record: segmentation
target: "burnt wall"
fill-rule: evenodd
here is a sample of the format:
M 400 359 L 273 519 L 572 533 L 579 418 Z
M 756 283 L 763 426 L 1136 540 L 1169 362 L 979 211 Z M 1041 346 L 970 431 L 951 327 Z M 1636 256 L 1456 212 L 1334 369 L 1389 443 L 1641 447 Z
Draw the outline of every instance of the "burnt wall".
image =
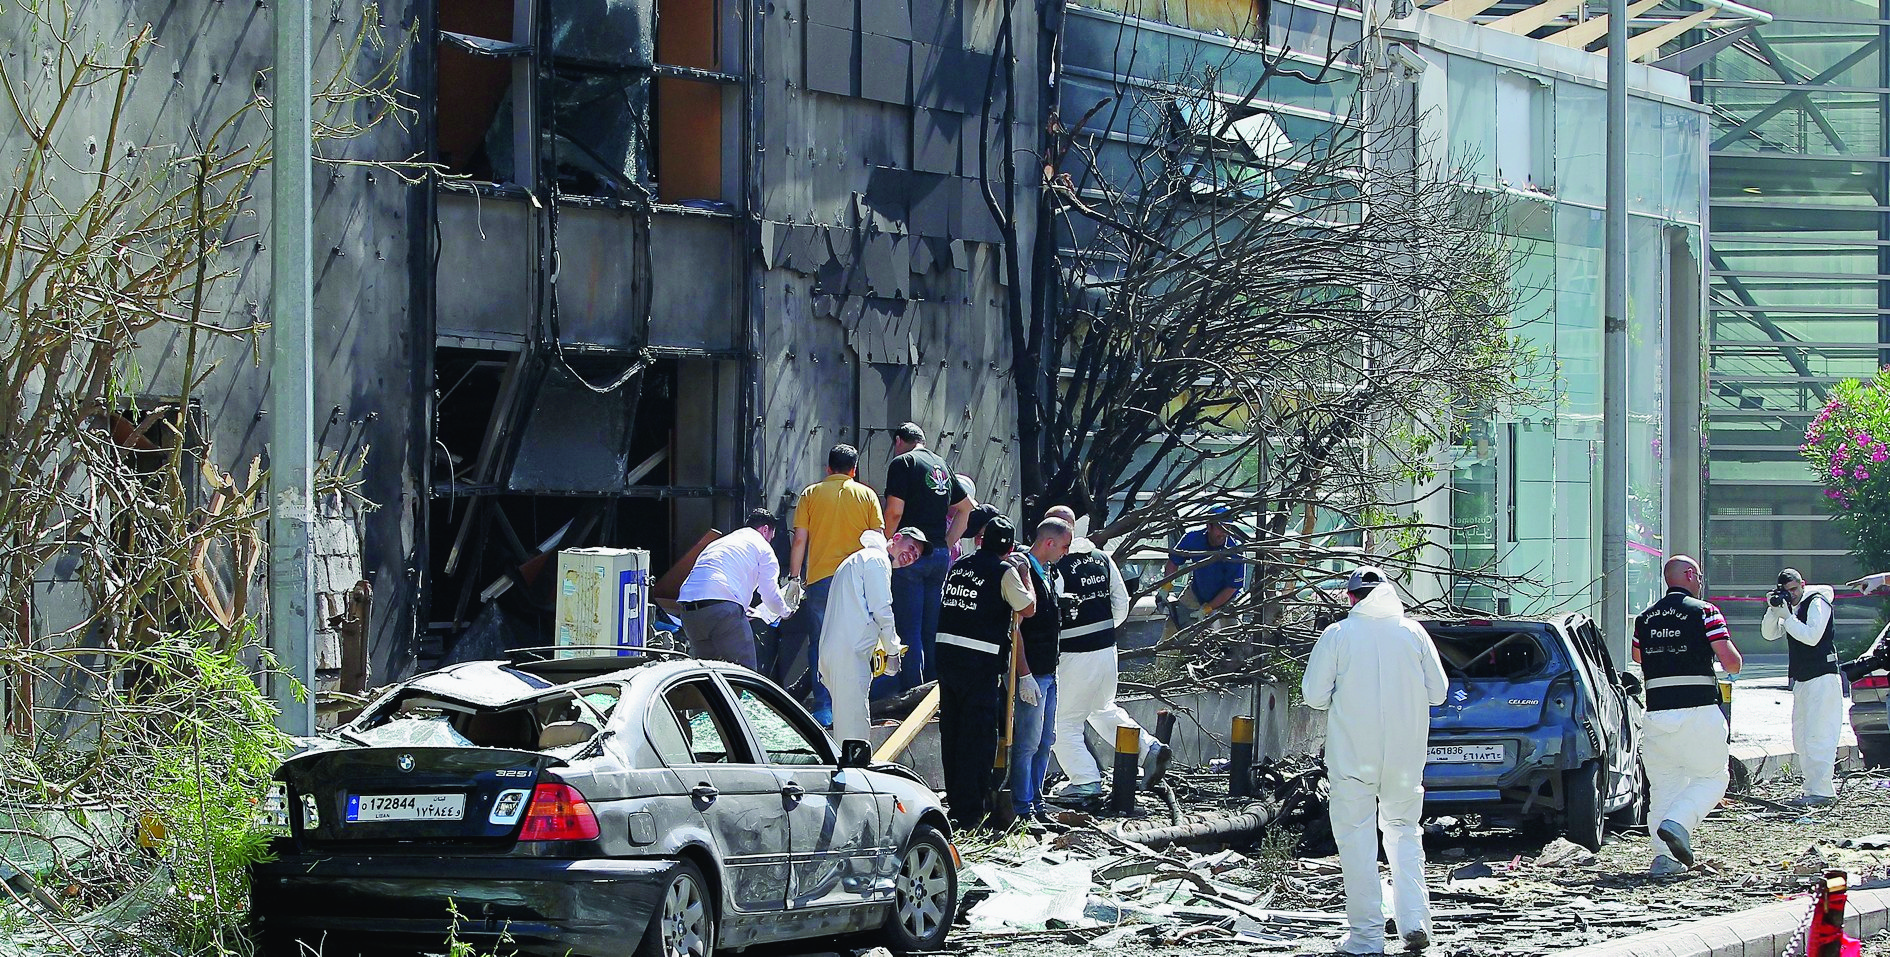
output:
M 317 162 L 314 181 L 316 454 L 338 457 L 368 451 L 360 489 L 373 509 L 345 508 L 332 501 L 325 513 L 346 517 L 349 542 L 333 542 L 336 551 L 366 557 L 358 567 L 374 588 L 373 646 L 387 652 L 410 630 L 414 573 L 408 561 L 415 537 L 413 466 L 423 450 L 414 373 L 417 361 L 410 257 L 416 190 L 385 170 Z M 80 53 L 97 46 L 111 58 L 138 29 L 148 24 L 153 39 L 130 86 L 121 148 L 143 151 L 153 164 L 184 155 L 256 97 L 271 95 L 272 33 L 277 4 L 207 0 L 69 0 Z M 209 461 L 243 478 L 252 457 L 266 454 L 268 372 L 256 359 L 269 353 L 267 334 L 253 338 L 208 338 L 197 367 L 209 374 L 197 389 Z M 361 45 L 351 76 L 364 81 L 390 64 L 403 76 L 412 71 L 412 49 L 402 41 L 414 14 L 405 0 L 373 4 L 344 0 L 336 4 L 293 5 L 311 17 L 317 86 L 337 75 L 345 51 L 364 24 L 380 42 Z M 235 241 L 217 267 L 229 275 L 210 284 L 202 305 L 209 321 L 228 327 L 270 321 L 270 181 L 266 172 L 251 189 L 246 211 L 223 238 Z M 15 4 L 0 5 L 0 35 L 9 38 L 8 70 L 41 105 L 55 92 L 34 67 L 55 54 L 54 31 Z M 127 393 L 151 403 L 179 395 L 184 361 L 181 338 L 149 336 L 124 370 Z M 95 158 L 113 107 L 111 86 L 102 84 L 75 97 L 68 138 L 57 147 L 73 166 L 58 172 L 74 188 Z M 349 142 L 323 142 L 318 152 L 336 160 L 403 160 L 420 151 L 418 129 L 408 116 Z M 229 143 L 267 145 L 267 112 L 253 110 L 226 132 Z M 17 123 L 0 124 L 0 149 L 17 158 L 27 142 Z M 372 113 L 365 107 L 316 112 L 339 124 L 363 123 Z M 317 580 L 345 592 L 354 581 L 329 583 L 319 568 Z M 338 573 L 357 574 L 346 560 L 334 564 Z M 261 589 L 250 611 L 263 614 Z M 330 648 L 323 664 L 339 665 Z M 386 655 L 375 670 L 386 674 Z
M 986 202 L 986 186 L 1004 195 L 1004 107 L 1009 98 L 1022 187 L 1009 192 L 1019 234 L 1026 242 L 1035 232 L 1034 154 L 1039 133 L 1036 3 L 1012 2 L 1014 59 L 996 58 L 1003 0 L 778 0 L 758 4 L 760 60 L 753 87 L 759 123 L 755 304 L 760 424 L 758 467 L 762 503 L 779 509 L 823 473 L 827 448 L 840 441 L 862 449 L 861 480 L 879 488 L 890 453 L 890 429 L 910 418 L 927 429 L 930 446 L 978 483 L 979 497 L 1015 511 L 1015 415 L 1002 233 Z

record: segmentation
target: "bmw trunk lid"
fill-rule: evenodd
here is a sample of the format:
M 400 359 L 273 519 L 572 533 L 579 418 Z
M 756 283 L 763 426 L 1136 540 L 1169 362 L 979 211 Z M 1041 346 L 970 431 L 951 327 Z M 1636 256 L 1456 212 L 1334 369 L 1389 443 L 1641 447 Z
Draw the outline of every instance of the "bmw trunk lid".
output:
M 342 746 L 306 752 L 286 760 L 276 775 L 288 784 L 290 822 L 297 838 L 313 845 L 360 842 L 395 843 L 414 841 L 508 845 L 513 841 L 543 770 L 565 762 L 545 753 L 501 748 L 465 747 Z

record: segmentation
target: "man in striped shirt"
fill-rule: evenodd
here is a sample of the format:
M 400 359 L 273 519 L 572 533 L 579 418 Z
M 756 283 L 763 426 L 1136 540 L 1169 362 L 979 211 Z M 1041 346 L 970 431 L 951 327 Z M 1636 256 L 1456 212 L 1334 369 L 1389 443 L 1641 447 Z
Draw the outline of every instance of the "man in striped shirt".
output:
M 1668 593 L 1635 619 L 1632 657 L 1643 669 L 1647 713 L 1640 746 L 1649 788 L 1650 805 L 1648 820 L 1655 858 L 1650 873 L 1656 876 L 1684 873 L 1694 864 L 1693 833 L 1724 794 L 1728 783 L 1728 728 L 1721 707 L 1714 660 L 1729 674 L 1738 673 L 1743 658 L 1730 639 L 1725 619 L 1717 607 L 1701 599 L 1703 582 L 1699 564 L 1687 556 L 1673 556 L 1663 567 Z

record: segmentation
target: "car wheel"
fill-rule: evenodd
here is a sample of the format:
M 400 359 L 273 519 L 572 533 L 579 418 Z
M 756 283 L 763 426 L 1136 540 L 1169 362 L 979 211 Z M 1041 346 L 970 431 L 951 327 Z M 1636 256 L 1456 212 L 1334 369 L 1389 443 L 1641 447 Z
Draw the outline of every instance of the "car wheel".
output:
M 1564 782 L 1565 833 L 1570 841 L 1592 851 L 1600 851 L 1605 836 L 1606 822 L 1601 785 L 1602 772 L 1599 762 L 1591 761 L 1574 770 L 1565 773 Z
M 715 942 L 715 915 L 708 884 L 699 868 L 689 861 L 680 861 L 672 872 L 637 952 L 637 957 L 711 957 Z
M 1877 768 L 1890 767 L 1890 735 L 1859 735 L 1857 739 L 1860 756 L 1865 766 L 1869 768 Z
M 880 933 L 881 941 L 888 949 L 898 953 L 940 950 L 954 918 L 957 900 L 955 867 L 950 848 L 943 836 L 930 825 L 918 824 L 901 856 L 901 866 L 895 881 L 896 891 L 893 911 Z

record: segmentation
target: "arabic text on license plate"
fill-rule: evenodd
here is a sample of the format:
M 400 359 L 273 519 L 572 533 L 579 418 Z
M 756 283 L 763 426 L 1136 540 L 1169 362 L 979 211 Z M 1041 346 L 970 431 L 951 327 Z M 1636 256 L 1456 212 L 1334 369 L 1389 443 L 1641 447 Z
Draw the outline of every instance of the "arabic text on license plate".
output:
M 1472 745 L 1432 746 L 1428 748 L 1427 761 L 1434 764 L 1455 763 L 1502 763 L 1505 757 L 1503 745 L 1498 744 L 1493 745 Z
M 355 823 L 398 821 L 456 821 L 463 818 L 466 799 L 464 794 L 382 794 L 378 795 L 349 795 L 345 821 Z

